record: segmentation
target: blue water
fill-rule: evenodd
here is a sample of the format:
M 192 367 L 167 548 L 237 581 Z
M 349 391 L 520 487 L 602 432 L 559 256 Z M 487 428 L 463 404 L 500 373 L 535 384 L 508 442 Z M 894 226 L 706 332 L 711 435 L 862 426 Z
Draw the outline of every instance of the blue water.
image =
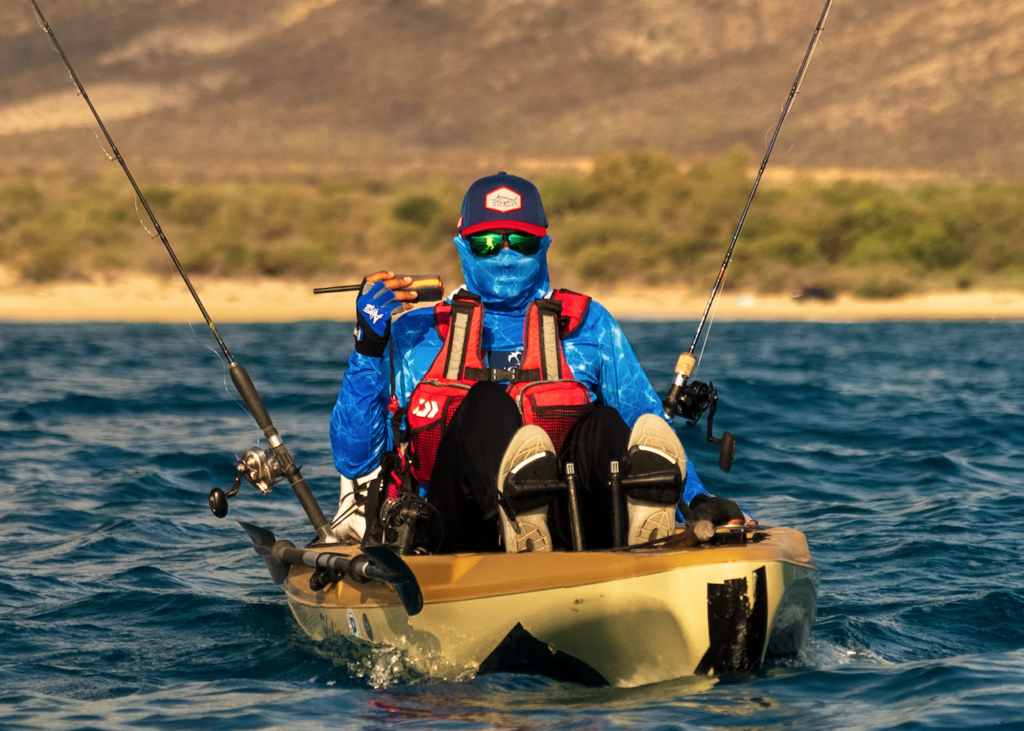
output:
M 237 523 L 215 519 L 206 507 L 208 490 L 231 484 L 234 454 L 257 444 L 259 432 L 232 392 L 206 330 L 184 326 L 0 324 L 0 728 L 11 729 L 369 728 L 373 729 L 1024 728 L 1024 587 L 1020 543 L 1024 462 L 1024 325 L 979 323 L 847 324 L 718 323 L 698 375 L 721 389 L 717 427 L 738 434 L 738 451 L 733 473 L 722 474 L 700 428 L 679 427 L 690 454 L 713 492 L 735 498 L 765 524 L 793 526 L 805 532 L 822 572 L 819 617 L 806 652 L 797 661 L 721 678 L 689 678 L 631 690 L 585 689 L 540 678 L 500 675 L 458 683 L 434 683 L 404 668 L 400 655 L 346 640 L 315 644 L 301 632 Z M 330 516 L 338 489 L 327 442 L 327 423 L 349 348 L 351 327 L 333 322 L 293 325 L 223 325 L 221 334 L 261 390 L 270 412 Z M 627 332 L 658 390 L 665 388 L 678 350 L 692 335 L 693 323 L 626 323 Z M 312 534 L 286 485 L 265 498 L 247 486 L 230 510 L 299 542 Z

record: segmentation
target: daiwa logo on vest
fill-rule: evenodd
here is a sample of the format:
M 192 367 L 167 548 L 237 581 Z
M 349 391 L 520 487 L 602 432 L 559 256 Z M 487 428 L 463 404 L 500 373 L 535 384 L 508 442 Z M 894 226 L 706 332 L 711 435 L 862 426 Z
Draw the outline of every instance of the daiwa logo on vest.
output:
M 502 187 L 487 194 L 485 201 L 485 208 L 496 211 L 505 212 L 522 209 L 522 199 L 520 195 L 514 191 L 506 187 Z
M 367 315 L 371 318 L 373 323 L 375 324 L 383 317 L 383 313 L 380 312 L 375 306 L 371 304 L 367 304 L 363 309 L 363 313 Z
M 415 416 L 423 418 L 432 418 L 437 415 L 439 411 L 439 407 L 436 401 L 428 400 L 421 398 L 415 409 L 414 407 L 411 412 Z

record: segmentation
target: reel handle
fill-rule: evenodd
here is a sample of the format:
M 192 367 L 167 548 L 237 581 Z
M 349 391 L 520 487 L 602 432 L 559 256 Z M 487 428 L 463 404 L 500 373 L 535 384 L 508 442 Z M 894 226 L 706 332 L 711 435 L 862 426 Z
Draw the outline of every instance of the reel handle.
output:
M 226 494 L 221 488 L 213 488 L 209 494 L 209 506 L 214 515 L 219 518 L 224 518 L 228 512 L 228 500 L 238 494 L 245 467 L 240 462 L 236 468 L 234 480 L 231 490 Z

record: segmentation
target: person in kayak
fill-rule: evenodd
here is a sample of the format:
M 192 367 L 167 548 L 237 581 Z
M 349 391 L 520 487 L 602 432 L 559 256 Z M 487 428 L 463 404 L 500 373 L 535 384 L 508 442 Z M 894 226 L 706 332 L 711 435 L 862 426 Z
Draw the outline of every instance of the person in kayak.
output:
M 381 457 L 406 440 L 411 472 L 442 519 L 438 553 L 543 550 L 569 545 L 566 502 L 553 493 L 517 494 L 513 485 L 559 480 L 572 463 L 580 495 L 579 512 L 588 549 L 612 547 L 609 479 L 616 460 L 625 476 L 676 471 L 680 477 L 666 484 L 632 491 L 626 496 L 630 545 L 672 535 L 677 505 L 697 508 L 721 522 L 744 519 L 735 503 L 710 496 L 663 413 L 662 405 L 619 325 L 602 306 L 587 296 L 550 287 L 546 256 L 552 240 L 538 189 L 525 179 L 502 172 L 473 182 L 465 196 L 455 239 L 466 283 L 436 308 L 411 310 L 416 294 L 399 290 L 410 282 L 384 270 L 366 276 L 356 307 L 355 346 L 329 424 L 335 466 L 343 477 L 342 507 L 335 522 L 353 515 L 355 484 L 381 467 Z M 389 428 L 389 412 L 404 430 Z

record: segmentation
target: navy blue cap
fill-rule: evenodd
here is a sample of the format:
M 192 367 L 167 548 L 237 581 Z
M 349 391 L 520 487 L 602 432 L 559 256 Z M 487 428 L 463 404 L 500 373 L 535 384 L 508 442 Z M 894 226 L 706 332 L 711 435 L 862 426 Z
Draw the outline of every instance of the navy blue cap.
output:
M 538 190 L 534 184 L 522 178 L 499 171 L 499 174 L 481 178 L 472 184 L 464 197 L 458 228 L 460 234 L 465 235 L 496 228 L 509 228 L 540 236 L 545 236 L 548 223 Z

